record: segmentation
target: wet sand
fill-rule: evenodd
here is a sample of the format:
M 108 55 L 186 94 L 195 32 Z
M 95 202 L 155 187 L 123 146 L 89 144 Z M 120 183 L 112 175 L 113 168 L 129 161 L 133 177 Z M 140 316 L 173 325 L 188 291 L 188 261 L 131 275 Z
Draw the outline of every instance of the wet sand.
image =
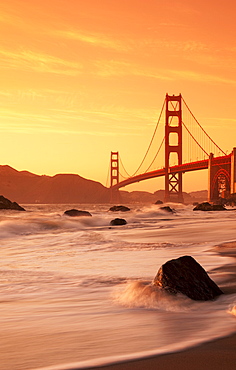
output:
M 110 370 L 168 370 L 172 369 L 179 370 L 236 370 L 236 333 L 234 335 L 215 340 L 211 342 L 204 343 L 198 346 L 179 352 L 161 355 L 143 359 L 93 368 L 89 369 Z M 229 294 L 236 293 L 236 262 L 235 265 L 225 266 L 221 269 L 222 274 L 223 272 L 230 273 L 230 279 L 225 281 L 225 286 L 221 287 L 224 293 Z M 236 258 L 236 242 L 230 242 L 215 247 L 213 250 L 222 255 L 227 255 Z M 236 325 L 236 317 L 235 319 L 235 327 Z
M 173 369 L 178 370 L 235 370 L 236 366 L 236 333 L 235 335 L 210 342 L 201 345 L 181 352 L 169 354 L 161 355 L 154 357 L 132 361 L 124 363 L 109 365 L 96 368 L 100 370 L 165 370 L 169 370 Z
M 109 370 L 169 370 L 173 369 L 178 370 L 236 370 L 236 334 L 209 342 L 178 352 L 154 356 L 152 357 L 122 362 L 114 364 L 92 367 L 85 367 L 86 369 Z M 76 365 L 70 364 L 67 369 L 65 365 L 45 365 L 55 363 L 55 358 L 53 352 L 53 337 L 49 338 L 48 346 L 52 349 L 51 358 L 49 353 L 46 360 L 42 354 L 40 344 L 40 338 L 36 338 L 39 342 L 35 343 L 27 343 L 27 340 L 15 337 L 15 343 L 4 343 L 4 337 L 0 342 L 1 349 L 0 362 L 0 369 L 9 370 L 41 369 L 46 366 L 44 369 L 51 370 L 49 369 L 57 370 L 61 369 L 76 370 Z M 219 268 L 215 272 L 225 276 L 224 284 L 220 286 L 224 293 L 229 294 L 236 294 L 236 263 L 234 264 L 225 265 Z M 223 244 L 214 248 L 217 253 L 230 256 L 236 258 L 236 242 Z M 16 346 L 19 350 L 21 354 L 21 366 L 19 366 L 19 359 L 13 355 L 9 357 L 10 352 L 7 345 L 12 346 Z M 57 358 L 58 364 L 69 363 L 71 359 L 71 353 L 68 353 L 68 358 Z M 30 356 L 31 345 L 33 349 L 38 348 L 38 352 L 36 358 L 32 359 Z M 235 330 L 236 328 L 236 315 L 235 317 Z

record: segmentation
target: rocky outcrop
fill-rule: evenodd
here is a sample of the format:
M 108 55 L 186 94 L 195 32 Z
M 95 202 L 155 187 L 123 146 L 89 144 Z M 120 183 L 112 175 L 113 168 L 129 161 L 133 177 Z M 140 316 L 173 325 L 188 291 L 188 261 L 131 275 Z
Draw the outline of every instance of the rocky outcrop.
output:
M 114 219 L 110 222 L 111 227 L 112 226 L 119 225 L 126 225 L 127 223 L 128 222 L 124 219 L 118 218 Z
M 125 212 L 130 211 L 130 208 L 129 208 L 125 206 L 120 205 L 118 206 L 114 206 L 109 209 L 110 211 L 115 212 Z
M 219 204 L 211 204 L 207 202 L 202 202 L 204 203 L 200 203 L 195 206 L 193 210 L 196 211 L 200 210 L 201 211 L 224 211 L 227 209 L 223 206 L 225 205 Z
M 183 256 L 176 259 L 171 260 L 162 265 L 159 270 L 155 278 L 153 284 L 167 291 L 172 294 L 182 293 L 183 294 L 194 300 L 211 300 L 224 293 L 220 289 L 215 283 L 208 275 L 201 265 L 191 256 Z
M 91 217 L 93 216 L 89 213 L 91 212 L 85 211 L 74 209 L 70 209 L 72 210 L 68 210 L 63 213 L 66 215 L 72 217 Z
M 19 205 L 17 204 L 19 203 L 13 202 L 12 202 L 6 198 L 4 196 L 0 195 L 0 210 L 6 209 L 10 210 L 25 211 L 25 209 Z

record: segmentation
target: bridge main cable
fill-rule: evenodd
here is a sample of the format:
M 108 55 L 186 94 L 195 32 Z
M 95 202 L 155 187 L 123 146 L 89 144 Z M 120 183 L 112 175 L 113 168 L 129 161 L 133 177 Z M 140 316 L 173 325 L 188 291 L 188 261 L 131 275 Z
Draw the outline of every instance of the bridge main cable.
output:
M 166 97 L 165 99 L 160 113 L 158 120 L 152 137 L 147 150 L 143 158 L 143 159 L 140 164 L 136 171 L 129 177 L 131 177 L 135 176 L 143 164 L 151 147 L 152 144 L 158 127 L 160 122 L 163 111 L 165 106 L 166 101 Z M 156 153 L 154 160 L 153 159 L 152 164 L 156 158 L 157 155 Z M 126 170 L 124 171 L 128 174 Z M 160 151 L 156 152 L 158 153 Z M 149 165 L 149 167 L 148 170 L 150 167 Z
M 220 150 L 219 151 L 225 155 L 227 154 L 215 143 L 215 142 L 204 129 L 193 114 L 192 112 L 183 98 L 182 96 L 182 99 L 185 105 L 189 112 L 192 116 L 198 125 L 204 133 L 215 146 L 216 147 Z M 186 127 L 185 125 L 184 125 L 187 130 L 190 134 L 192 138 L 193 138 L 193 137 L 189 131 Z M 198 144 L 205 153 L 206 153 L 204 149 Z M 207 153 L 208 155 L 211 153 Z M 196 141 L 195 138 L 194 140 Z

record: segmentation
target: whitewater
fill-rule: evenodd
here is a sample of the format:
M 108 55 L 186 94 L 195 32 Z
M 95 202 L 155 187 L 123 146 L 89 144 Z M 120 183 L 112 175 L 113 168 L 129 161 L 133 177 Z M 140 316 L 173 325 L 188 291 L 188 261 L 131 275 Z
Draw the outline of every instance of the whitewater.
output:
M 217 338 L 236 333 L 236 295 L 232 280 L 232 272 L 235 268 L 236 238 L 236 209 L 230 208 L 226 211 L 218 212 L 193 211 L 193 205 L 169 204 L 177 212 L 169 213 L 160 209 L 160 205 L 129 204 L 131 211 L 114 213 L 109 211 L 110 205 L 23 205 L 27 212 L 0 211 L 0 247 L 1 253 L 0 276 L 0 347 L 0 367 L 5 370 L 66 369 L 80 369 L 153 355 L 178 351 Z M 172 296 L 153 286 L 152 282 L 160 266 L 167 261 L 185 255 L 190 255 L 196 259 L 225 293 L 213 301 L 201 302 L 194 301 L 182 295 Z M 89 211 L 93 217 L 71 217 L 64 215 L 64 211 L 72 208 Z M 126 219 L 127 225 L 110 227 L 110 221 L 118 217 Z M 223 254 L 229 244 L 231 254 Z

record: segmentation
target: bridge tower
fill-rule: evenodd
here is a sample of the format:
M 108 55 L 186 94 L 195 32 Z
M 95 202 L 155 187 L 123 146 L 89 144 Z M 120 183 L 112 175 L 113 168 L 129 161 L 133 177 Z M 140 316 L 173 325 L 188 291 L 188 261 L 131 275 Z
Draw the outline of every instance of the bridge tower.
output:
M 230 193 L 232 194 L 236 193 L 236 148 L 233 148 L 233 150 L 231 154 L 231 178 Z
M 170 172 L 170 157 L 173 152 L 176 157 L 177 155 L 177 163 L 175 164 L 182 165 L 182 99 L 181 94 L 177 95 L 170 95 L 166 94 L 166 109 L 165 132 L 165 202 L 171 201 L 181 203 L 183 202 L 182 183 L 182 173 Z
M 112 186 L 119 183 L 119 152 L 111 152 L 110 163 L 110 186 L 112 189 Z M 110 189 L 110 203 L 119 203 L 120 201 L 120 195 L 119 190 Z
M 233 151 L 229 155 L 216 158 L 213 157 L 215 156 L 211 153 L 209 157 L 208 164 L 208 202 L 219 202 L 221 198 L 227 198 L 232 194 L 236 192 L 236 148 L 233 148 Z

